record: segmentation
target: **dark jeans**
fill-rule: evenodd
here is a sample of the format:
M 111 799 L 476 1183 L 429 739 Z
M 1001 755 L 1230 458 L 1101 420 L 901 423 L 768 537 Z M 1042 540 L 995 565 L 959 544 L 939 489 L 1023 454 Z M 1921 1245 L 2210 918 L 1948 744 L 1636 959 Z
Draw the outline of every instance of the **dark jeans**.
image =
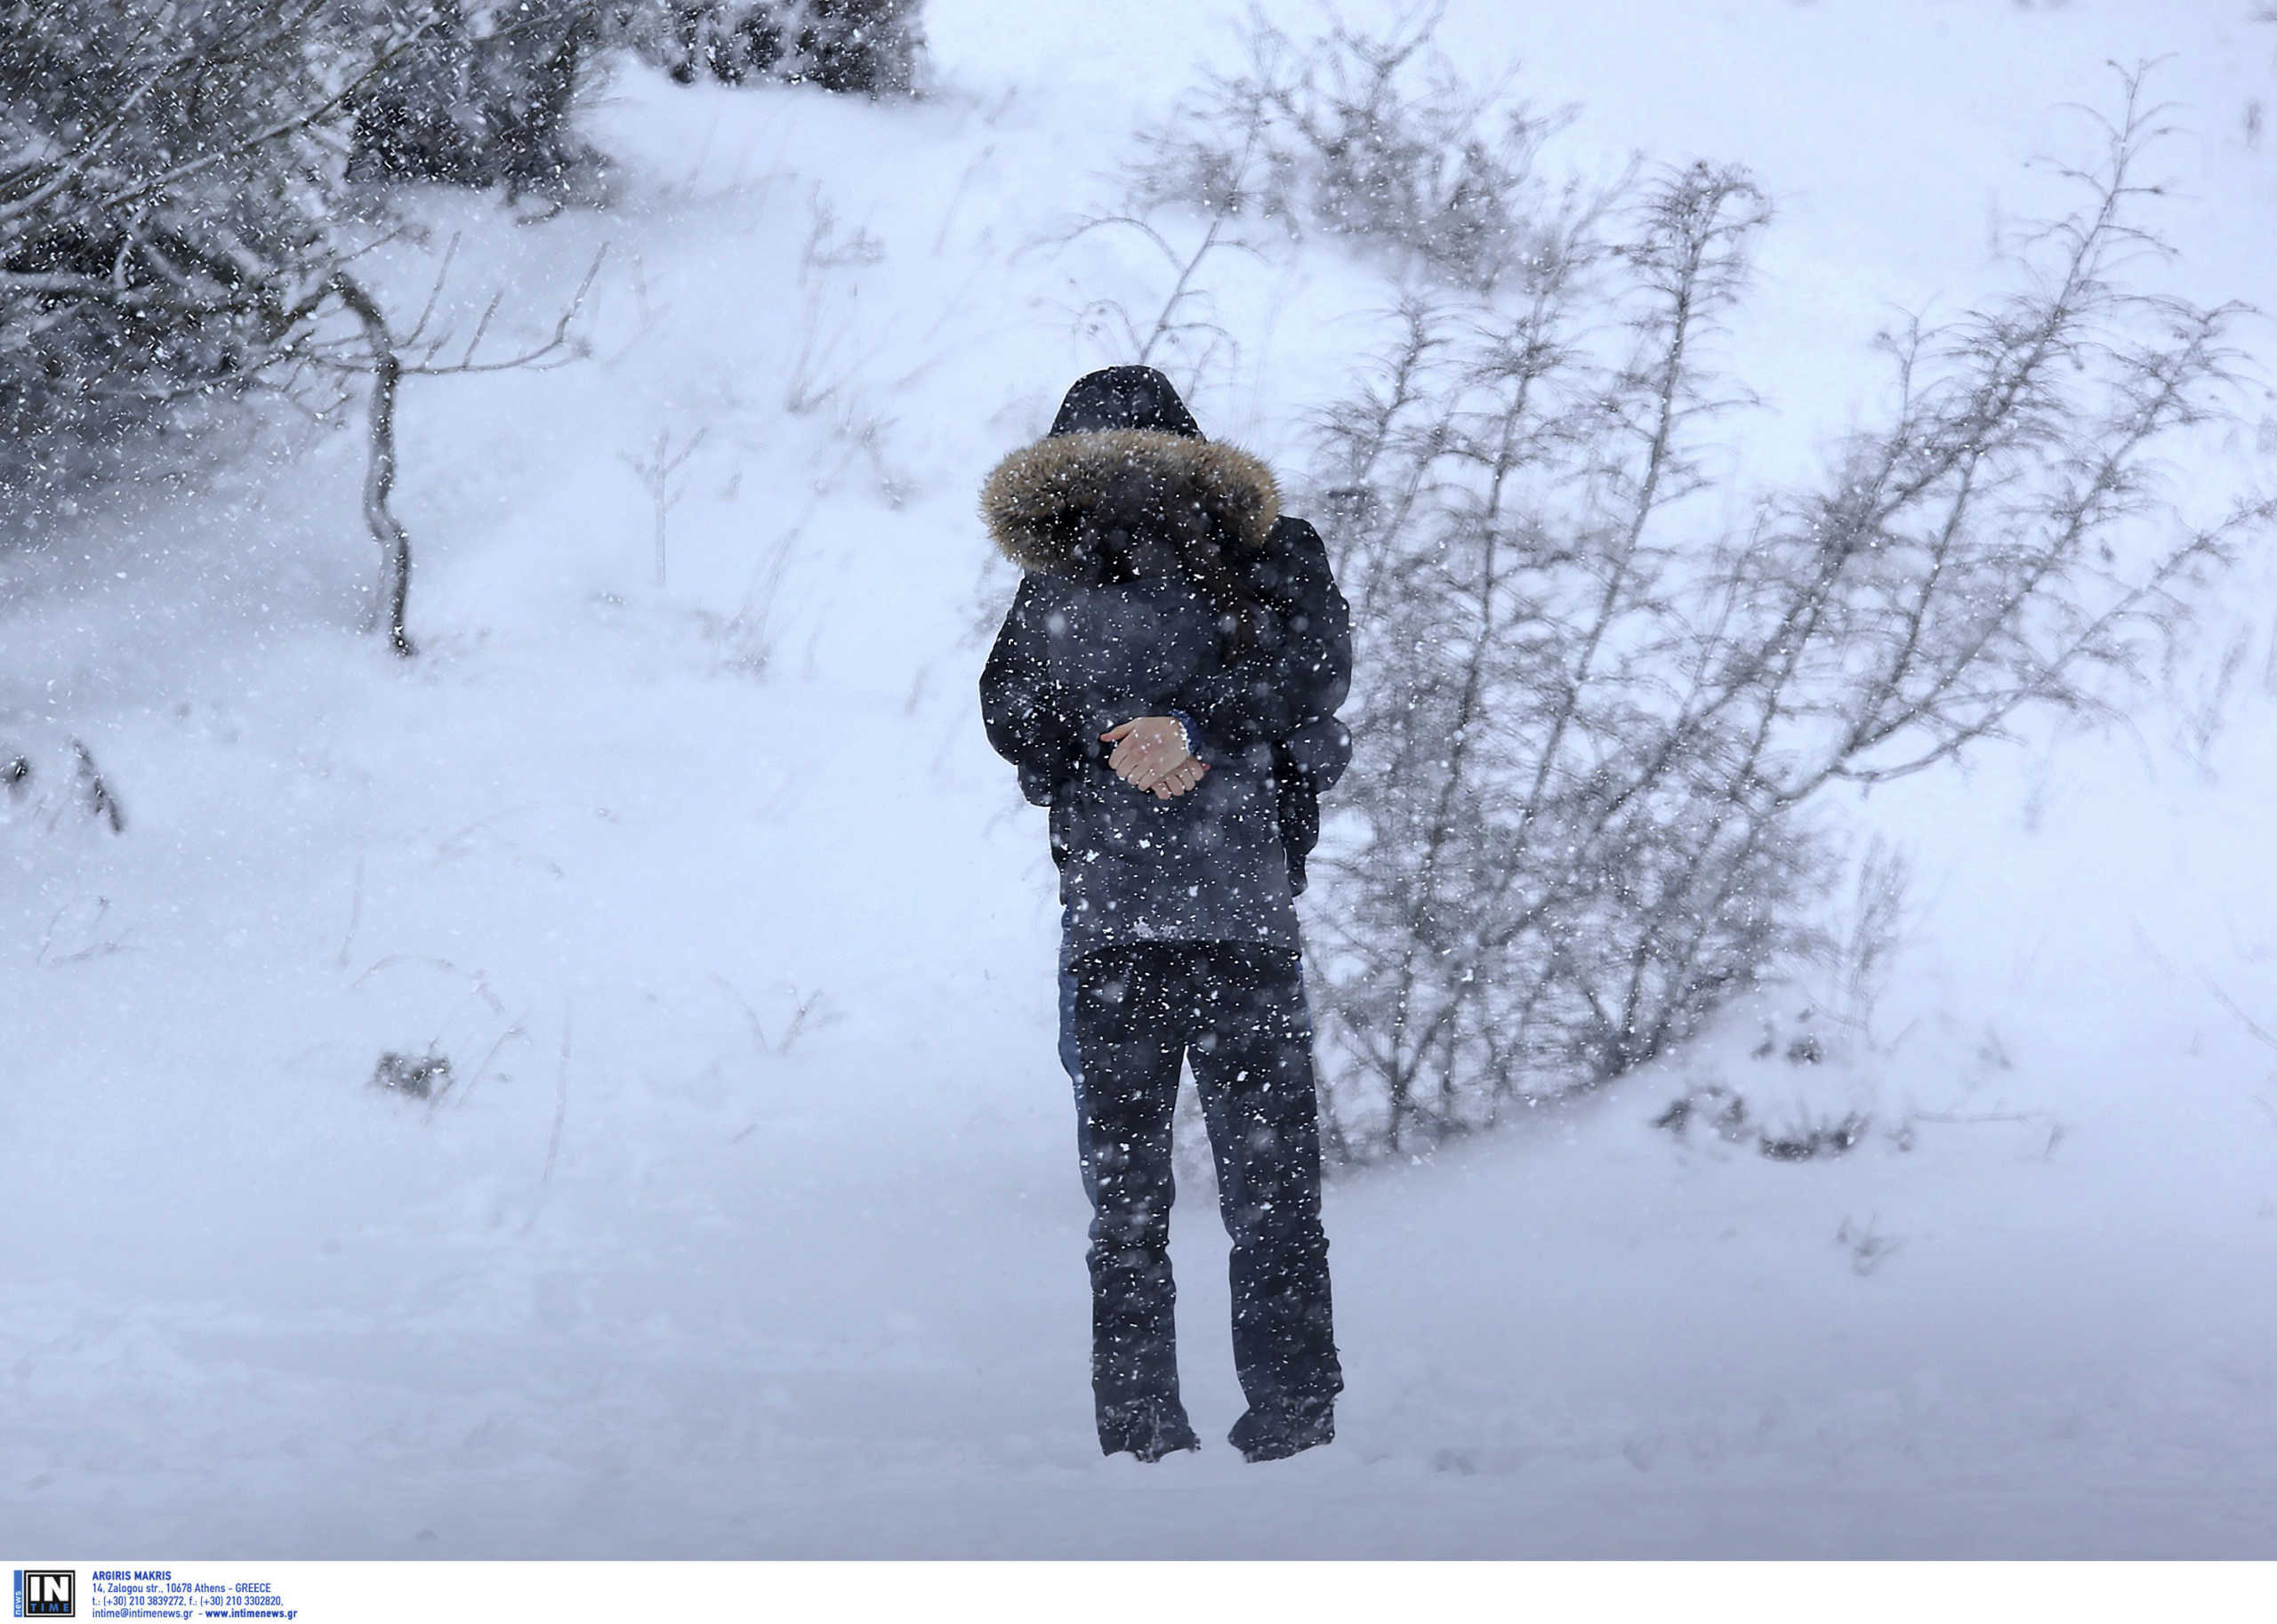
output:
M 1252 1426 L 1324 1411 L 1344 1385 L 1333 1342 L 1326 1241 L 1320 1222 L 1320 1161 L 1310 1027 L 1296 954 L 1236 943 L 1162 942 L 1093 952 L 1061 972 L 1061 1054 L 1075 1088 L 1081 1171 L 1093 1209 L 1089 1258 L 1094 1307 L 1093 1379 L 1103 1450 L 1126 1447 L 1134 1417 L 1152 1412 L 1164 1427 L 1185 1428 L 1177 1371 L 1169 1218 L 1173 1195 L 1171 1129 L 1181 1058 L 1191 1062 L 1211 1138 L 1230 1254 L 1234 1352 Z

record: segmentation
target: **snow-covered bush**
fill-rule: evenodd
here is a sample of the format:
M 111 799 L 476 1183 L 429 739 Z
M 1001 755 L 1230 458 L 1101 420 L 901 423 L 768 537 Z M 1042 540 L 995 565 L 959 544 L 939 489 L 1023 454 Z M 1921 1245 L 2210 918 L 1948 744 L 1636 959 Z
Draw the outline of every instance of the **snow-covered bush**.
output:
M 577 175 L 599 165 L 599 155 L 575 139 L 569 123 L 575 101 L 598 78 L 597 59 L 618 8 L 608 0 L 353 0 L 340 26 L 381 43 L 414 32 L 416 36 L 355 93 L 349 175 L 357 180 L 435 180 L 478 188 L 503 184 L 511 196 L 529 190 L 558 197 L 573 189 Z
M 808 83 L 830 92 L 900 96 L 913 91 L 923 42 L 919 0 L 634 0 L 626 25 L 637 50 L 685 84 L 703 76 L 733 84 L 750 82 Z
M 321 8 L 312 0 L 157 5 L 153 0 L 17 0 L 0 7 L 0 533 L 36 532 L 80 488 L 151 454 L 153 438 L 210 426 L 216 408 L 262 374 L 306 325 L 330 267 L 324 252 L 331 160 L 312 132 L 340 84 L 315 45 Z
M 0 539 L 20 539 L 69 514 L 82 493 L 125 474 L 143 481 L 226 455 L 228 409 L 257 388 L 310 395 L 320 414 L 334 414 L 349 380 L 369 377 L 371 460 L 364 517 L 385 559 L 373 621 L 405 655 L 410 542 L 390 511 L 395 390 L 405 373 L 517 364 L 561 349 L 564 326 L 527 355 L 501 362 L 466 353 L 444 365 L 438 334 L 393 330 L 378 298 L 352 274 L 354 256 L 387 226 L 384 204 L 352 196 L 338 151 L 346 108 L 417 55 L 441 13 L 423 5 L 393 15 L 321 0 L 13 0 L 0 8 Z

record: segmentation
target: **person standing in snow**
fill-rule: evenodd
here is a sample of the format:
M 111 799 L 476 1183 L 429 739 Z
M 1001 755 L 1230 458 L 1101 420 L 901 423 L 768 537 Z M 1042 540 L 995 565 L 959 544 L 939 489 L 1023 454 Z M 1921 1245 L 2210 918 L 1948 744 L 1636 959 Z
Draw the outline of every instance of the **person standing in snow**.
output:
M 1349 615 L 1312 527 L 1282 514 L 1272 473 L 1248 453 L 1205 438 L 1168 380 L 1152 368 L 1125 366 L 1088 374 L 1071 388 L 1046 438 L 1006 456 L 984 486 L 982 512 L 994 542 L 1025 574 L 979 681 L 989 742 L 1016 767 L 1026 799 L 1046 808 L 1065 912 L 1060 961 L 1061 1057 L 1075 1089 L 1081 1175 L 1091 1205 L 1092 1376 L 1101 1450 L 1151 1460 L 1199 1445 L 1179 1397 L 1168 1234 L 1172 1191 L 1171 1127 L 1181 1060 L 1191 1061 L 1210 1134 L 1231 1253 L 1234 1352 L 1248 1407 L 1228 1437 L 1251 1462 L 1279 1459 L 1333 1439 L 1333 1401 L 1344 1386 L 1332 1334 L 1313 1058 L 1294 903 L 1318 829 L 1318 797 L 1349 763 L 1349 736 L 1333 716 L 1350 686 Z

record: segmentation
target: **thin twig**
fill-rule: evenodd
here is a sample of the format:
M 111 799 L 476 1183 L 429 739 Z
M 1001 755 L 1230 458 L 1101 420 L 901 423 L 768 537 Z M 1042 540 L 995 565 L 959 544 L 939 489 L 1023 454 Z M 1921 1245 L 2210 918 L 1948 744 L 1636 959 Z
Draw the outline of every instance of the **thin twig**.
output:
M 2253 1019 L 2213 978 L 2202 967 L 2198 967 L 2201 979 L 2213 995 L 2245 1028 L 2256 1039 L 2266 1046 L 2277 1049 L 2277 1035 Z
M 557 1077 L 557 1105 L 536 1197 L 521 1227 L 521 1233 L 527 1234 L 534 1226 L 543 1208 L 550 1186 L 550 1178 L 556 1162 L 566 1113 L 571 1048 L 572 1007 L 565 1003 L 564 1022 Z
M 529 1011 L 526 1010 L 523 1015 L 516 1017 L 501 1033 L 486 1053 L 463 1089 L 459 1091 L 455 1106 L 462 1108 L 497 1054 L 507 1041 L 527 1035 L 525 1024 Z
M 559 1052 L 557 1083 L 557 1107 L 549 1139 L 548 1150 L 541 1177 L 541 1186 L 548 1181 L 556 1162 L 566 1113 L 572 1032 L 572 1016 L 569 1009 L 565 1007 L 564 1026 Z
M 359 924 L 365 882 L 365 857 L 360 853 L 357 861 L 355 882 L 350 917 L 343 940 L 335 957 L 335 965 L 345 969 L 349 960 L 350 948 Z

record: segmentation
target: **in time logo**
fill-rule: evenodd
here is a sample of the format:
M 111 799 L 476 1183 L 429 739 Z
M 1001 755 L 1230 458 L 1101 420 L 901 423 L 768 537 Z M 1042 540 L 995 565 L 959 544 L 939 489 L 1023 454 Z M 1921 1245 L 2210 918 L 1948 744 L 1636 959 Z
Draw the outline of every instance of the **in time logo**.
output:
M 14 1616 L 18 1618 L 75 1618 L 75 1575 L 73 1570 L 15 1570 L 14 1574 Z

